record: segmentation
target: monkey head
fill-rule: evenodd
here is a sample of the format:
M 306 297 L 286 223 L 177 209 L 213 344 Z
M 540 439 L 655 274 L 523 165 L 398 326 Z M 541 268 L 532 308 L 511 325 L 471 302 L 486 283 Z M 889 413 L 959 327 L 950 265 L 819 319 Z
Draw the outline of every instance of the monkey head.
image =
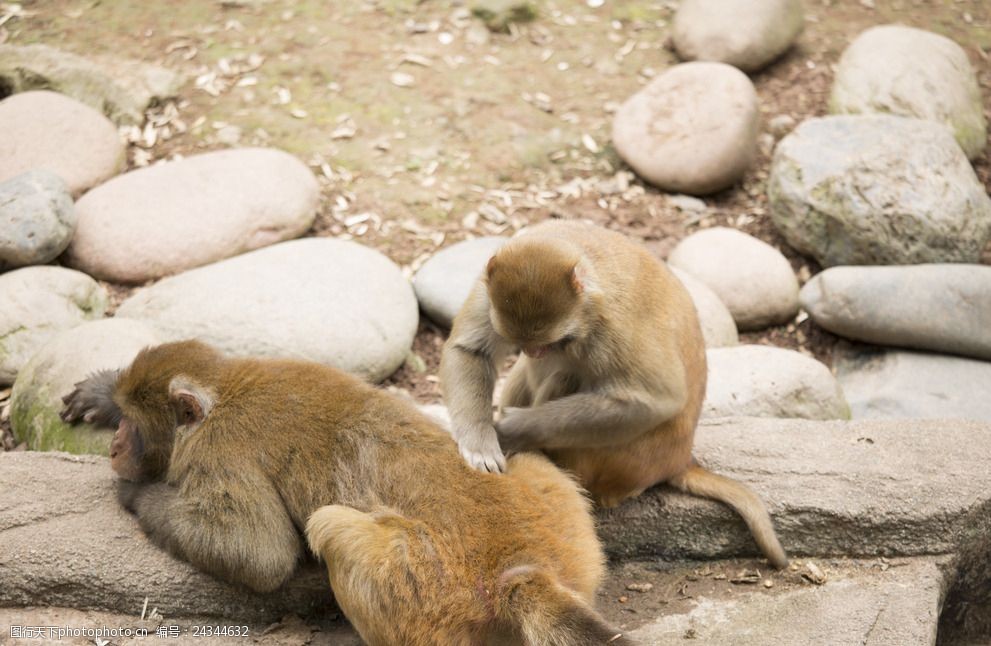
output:
M 572 342 L 583 339 L 589 332 L 590 322 L 585 314 L 587 301 L 598 296 L 590 266 L 577 247 L 557 240 L 551 241 L 523 235 L 508 243 L 491 258 L 486 268 L 485 277 L 490 304 L 490 319 L 497 334 L 520 348 L 530 358 L 541 358 L 551 352 L 562 350 Z

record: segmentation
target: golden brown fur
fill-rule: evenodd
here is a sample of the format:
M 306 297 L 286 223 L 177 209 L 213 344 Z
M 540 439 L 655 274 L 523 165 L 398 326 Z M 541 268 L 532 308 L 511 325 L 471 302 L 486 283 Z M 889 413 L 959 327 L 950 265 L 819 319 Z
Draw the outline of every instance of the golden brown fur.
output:
M 497 251 L 456 319 L 442 358 L 441 378 L 452 419 L 452 430 L 468 463 L 482 470 L 499 471 L 501 450 L 539 449 L 576 476 L 602 506 L 613 506 L 660 482 L 729 503 L 745 518 L 762 550 L 777 568 L 788 564 L 761 500 L 742 484 L 711 474 L 693 463 L 691 452 L 706 385 L 706 360 L 704 344 L 694 305 L 680 282 L 643 247 L 618 234 L 578 222 L 548 221 L 532 227 Z M 508 375 L 500 404 L 501 420 L 493 425 L 491 405 L 496 365 L 515 347 L 525 350 Z
M 324 557 L 337 601 L 363 638 L 372 645 L 599 644 L 616 634 L 593 612 L 594 594 L 604 572 L 604 561 L 586 500 L 573 480 L 540 455 L 520 455 L 510 460 L 506 476 L 483 474 L 466 467 L 449 435 L 411 405 L 338 371 L 305 361 L 229 359 L 197 341 L 146 348 L 119 377 L 114 398 L 124 421 L 139 430 L 145 452 L 134 460 L 147 467 L 142 483 L 121 483 L 121 501 L 135 512 L 149 537 L 175 554 L 216 575 L 264 591 L 275 589 L 291 576 L 302 553 L 301 530 L 315 553 Z M 68 397 L 69 418 L 109 406 L 105 401 L 81 401 Z

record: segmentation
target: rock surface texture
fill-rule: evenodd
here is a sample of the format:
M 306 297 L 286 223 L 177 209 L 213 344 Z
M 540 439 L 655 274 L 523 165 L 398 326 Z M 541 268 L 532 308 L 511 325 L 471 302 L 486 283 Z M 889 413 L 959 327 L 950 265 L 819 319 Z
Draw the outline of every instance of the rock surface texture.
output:
M 272 149 L 249 148 L 212 152 L 129 172 L 89 192 L 77 203 L 78 223 L 76 234 L 67 250 L 68 263 L 98 278 L 127 283 L 141 283 L 302 235 L 315 219 L 319 198 L 319 185 L 304 163 L 287 153 Z
M 673 28 L 673 44 L 679 56 L 685 60 L 717 61 L 729 64 L 748 72 L 761 69 L 788 49 L 802 31 L 804 16 L 802 0 L 682 0 L 675 16 Z
M 31 170 L 46 169 L 62 177 L 73 195 L 78 195 L 118 173 L 125 165 L 125 149 L 115 125 L 100 113 L 86 105 L 66 96 L 51 91 L 34 91 L 13 95 L 0 102 L 0 182 Z
M 740 342 L 737 327 L 729 310 L 720 298 L 709 286 L 682 270 L 675 267 L 668 267 L 682 283 L 691 297 L 698 315 L 706 347 L 720 347 L 735 346 Z
M 665 191 L 701 195 L 719 191 L 737 182 L 751 163 L 756 150 L 759 116 L 756 91 L 748 77 L 734 67 L 721 63 L 697 62 L 677 65 L 668 69 L 627 100 L 616 113 L 613 123 L 612 138 L 616 151 L 641 177 Z
M 432 321 L 444 327 L 450 327 L 455 316 L 462 306 L 490 258 L 509 239 L 504 237 L 484 237 L 457 243 L 440 251 L 423 264 L 413 279 L 413 284 L 421 309 Z
M 76 227 L 76 217 L 72 199 L 66 184 L 58 175 L 46 170 L 38 169 L 21 174 L 0 183 L 0 271 L 11 268 L 37 264 L 43 264 L 55 259 L 68 245 Z
M 197 338 L 233 355 L 294 357 L 327 364 L 374 381 L 384 379 L 403 363 L 410 349 L 418 324 L 417 301 L 410 285 L 397 265 L 380 253 L 352 242 L 317 237 L 282 243 L 170 277 L 135 293 L 120 306 L 117 316 L 144 320 L 158 329 L 165 340 Z
M 844 114 L 884 113 L 929 120 L 945 124 L 951 129 L 958 143 L 971 160 L 980 155 L 986 145 L 987 128 L 978 80 L 965 51 L 949 38 L 927 31 L 899 25 L 883 25 L 866 30 L 844 51 L 837 68 L 830 100 L 830 112 Z
M 814 276 L 801 290 L 799 299 L 816 324 L 840 336 L 883 345 L 908 347 L 956 354 L 991 360 L 991 267 L 982 265 L 952 264 L 925 264 L 887 267 L 853 266 L 833 267 Z
M 43 266 L 25 268 L 0 274 L 0 349 L 0 384 L 11 384 L 23 365 L 57 333 L 104 315 L 108 302 L 108 292 L 91 278 L 79 272 L 59 267 Z
M 15 439 L 25 442 L 30 450 L 107 454 L 113 432 L 83 424 L 72 428 L 58 418 L 62 405 L 61 398 L 71 392 L 74 385 L 96 371 L 127 366 L 142 348 L 159 343 L 151 327 L 137 321 L 114 318 L 85 323 L 60 333 L 43 346 L 23 367 L 17 376 L 11 397 L 10 420 Z
M 798 313 L 798 282 L 787 260 L 778 250 L 764 242 L 734 229 L 723 227 L 715 227 L 697 232 L 682 240 L 669 255 L 667 263 L 704 283 L 716 293 L 729 310 L 740 330 L 753 330 L 788 321 Z
M 808 120 L 780 142 L 774 153 L 768 185 L 771 220 L 794 248 L 815 258 L 822 266 L 931 263 L 946 262 L 977 262 L 991 232 L 991 199 L 947 128 L 934 122 L 891 116 L 836 116 Z

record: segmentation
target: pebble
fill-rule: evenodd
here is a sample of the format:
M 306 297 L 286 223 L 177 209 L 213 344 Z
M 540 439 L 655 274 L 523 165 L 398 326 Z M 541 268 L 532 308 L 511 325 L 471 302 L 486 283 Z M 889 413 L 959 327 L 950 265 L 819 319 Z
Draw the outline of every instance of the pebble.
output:
M 791 46 L 803 29 L 804 14 L 801 0 L 682 0 L 674 19 L 672 39 L 676 51 L 683 60 L 717 61 L 729 64 L 748 72 L 759 70 L 780 56 Z
M 471 13 L 482 21 L 491 32 L 509 33 L 511 24 L 528 22 L 538 18 L 538 9 L 536 4 L 530 0 L 473 0 L 470 5 Z
M 13 95 L 0 102 L 0 182 L 31 170 L 43 168 L 53 172 L 64 180 L 74 197 L 113 176 L 123 169 L 125 161 L 125 148 L 114 124 L 94 109 L 66 96 L 51 91 L 32 91 Z
M 413 290 L 397 265 L 382 254 L 354 242 L 322 238 L 310 238 L 281 243 L 179 274 L 136 292 L 121 305 L 116 315 L 143 320 L 155 327 L 165 340 L 199 339 L 235 356 L 274 356 L 307 359 L 342 369 L 375 382 L 385 378 L 401 366 L 410 350 L 418 326 L 418 308 Z
M 66 255 L 67 263 L 97 278 L 126 283 L 142 283 L 302 235 L 312 225 L 319 203 L 319 185 L 309 168 L 295 157 L 278 149 L 240 148 L 202 154 L 129 172 L 89 192 L 77 203 L 78 227 Z
M 871 28 L 859 35 L 841 56 L 835 75 L 830 101 L 830 112 L 842 114 L 860 114 L 881 113 L 920 118 L 942 123 L 952 130 L 958 143 L 970 159 L 978 157 L 984 150 L 987 138 L 987 124 L 977 77 L 966 52 L 949 38 L 924 30 L 898 25 L 884 25 Z
M 739 345 L 739 339 L 737 327 L 730 312 L 717 294 L 704 283 L 682 270 L 675 267 L 669 267 L 674 274 L 682 283 L 691 297 L 698 315 L 706 347 L 722 347 Z
M 800 291 L 800 302 L 817 325 L 843 337 L 884 345 L 908 347 L 962 355 L 991 360 L 991 266 L 960 264 L 923 264 L 890 267 L 852 266 L 833 267 L 817 274 Z
M 440 251 L 428 260 L 414 276 L 413 284 L 420 307 L 429 318 L 442 327 L 449 328 L 492 255 L 509 239 L 505 237 L 483 237 L 456 243 Z
M 991 234 L 991 200 L 967 159 L 945 126 L 929 121 L 882 115 L 870 116 L 836 116 L 807 120 L 778 144 L 773 157 L 767 189 L 772 220 L 792 247 L 815 258 L 821 266 L 935 263 L 944 262 L 977 262 Z
M 669 255 L 668 263 L 699 280 L 715 292 L 726 306 L 740 331 L 756 330 L 789 321 L 798 313 L 798 282 L 787 259 L 775 248 L 751 236 L 727 227 L 716 227 L 699 231 L 682 240 Z
M 104 315 L 108 302 L 108 292 L 91 278 L 77 271 L 55 266 L 39 266 L 20 269 L 0 275 L 0 334 L 0 384 L 11 384 L 22 367 L 34 353 L 58 333 Z
M 723 63 L 695 62 L 671 67 L 626 101 L 615 114 L 612 132 L 613 144 L 619 156 L 643 178 L 664 191 L 702 195 L 716 192 L 736 183 L 751 164 L 755 154 L 759 116 L 756 91 L 750 79 L 737 69 Z
M 37 169 L 19 175 L 0 183 L 0 270 L 30 265 L 43 264 L 55 259 L 68 245 L 76 226 L 76 216 L 73 203 L 66 184 L 58 175 L 43 169 Z

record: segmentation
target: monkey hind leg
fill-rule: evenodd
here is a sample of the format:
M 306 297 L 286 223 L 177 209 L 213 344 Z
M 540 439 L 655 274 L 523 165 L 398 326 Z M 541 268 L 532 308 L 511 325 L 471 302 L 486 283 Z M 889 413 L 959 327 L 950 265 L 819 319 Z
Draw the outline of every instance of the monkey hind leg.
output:
M 635 643 L 610 625 L 576 593 L 567 589 L 544 571 L 534 566 L 519 566 L 508 569 L 500 575 L 496 587 L 495 610 L 498 617 L 513 626 L 520 634 L 521 642 L 527 646 L 588 646 L 610 644 L 617 646 L 631 646 Z
M 761 551 L 775 568 L 782 569 L 788 566 L 788 558 L 775 533 L 771 519 L 761 499 L 751 490 L 741 483 L 713 473 L 696 464 L 692 464 L 685 472 L 669 480 L 670 485 L 688 493 L 721 501 L 735 510 L 745 521 Z

